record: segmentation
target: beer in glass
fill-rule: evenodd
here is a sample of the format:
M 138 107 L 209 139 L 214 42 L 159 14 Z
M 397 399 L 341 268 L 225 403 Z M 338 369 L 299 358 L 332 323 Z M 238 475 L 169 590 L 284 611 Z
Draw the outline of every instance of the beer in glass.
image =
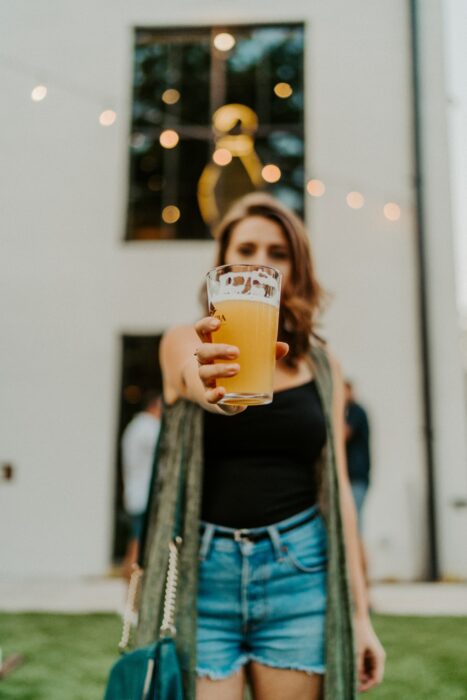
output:
M 239 357 L 240 371 L 236 376 L 219 379 L 217 383 L 227 390 L 220 403 L 232 405 L 258 405 L 270 403 L 273 397 L 273 385 L 280 300 L 281 274 L 275 269 L 267 266 L 239 264 L 219 266 L 210 271 L 207 276 L 207 288 L 210 314 L 221 321 L 220 329 L 212 334 L 212 342 L 238 346 L 240 353 Z

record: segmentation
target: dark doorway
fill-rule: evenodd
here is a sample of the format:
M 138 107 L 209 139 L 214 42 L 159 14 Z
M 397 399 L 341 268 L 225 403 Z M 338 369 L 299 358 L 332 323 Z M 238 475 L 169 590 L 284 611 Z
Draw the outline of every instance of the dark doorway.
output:
M 125 553 L 129 532 L 129 521 L 123 507 L 123 487 L 121 453 L 121 438 L 123 431 L 134 415 L 142 409 L 142 399 L 147 391 L 162 391 L 162 378 L 158 360 L 161 335 L 153 336 L 136 336 L 124 335 L 121 339 L 121 377 L 119 397 L 119 418 L 116 451 L 116 468 L 117 472 L 115 498 L 114 521 L 114 539 L 113 554 L 114 560 L 118 561 L 122 559 Z

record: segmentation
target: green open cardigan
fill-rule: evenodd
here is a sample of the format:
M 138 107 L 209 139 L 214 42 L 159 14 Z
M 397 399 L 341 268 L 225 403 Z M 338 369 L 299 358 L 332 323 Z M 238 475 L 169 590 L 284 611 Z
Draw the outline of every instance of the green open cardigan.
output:
M 201 498 L 203 455 L 203 410 L 196 404 L 180 399 L 173 406 L 166 408 L 157 451 L 142 546 L 142 561 L 144 572 L 136 645 L 142 646 L 157 639 L 161 620 L 165 578 L 168 559 L 168 544 L 172 535 L 179 491 L 178 487 L 180 468 L 185 470 L 186 486 L 183 506 L 184 533 L 179 568 L 179 583 L 176 608 L 177 648 L 184 673 L 185 700 L 195 700 L 196 662 L 196 611 L 199 521 Z M 354 700 L 356 696 L 355 683 L 355 665 L 351 609 L 339 499 L 332 416 L 332 374 L 325 350 L 315 346 L 311 352 L 316 380 L 326 420 L 327 440 L 321 463 L 321 506 L 326 522 L 328 542 L 325 700 Z

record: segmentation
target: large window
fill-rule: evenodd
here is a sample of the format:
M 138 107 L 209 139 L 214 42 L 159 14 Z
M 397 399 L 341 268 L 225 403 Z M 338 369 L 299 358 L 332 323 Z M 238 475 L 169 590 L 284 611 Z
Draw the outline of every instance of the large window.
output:
M 302 215 L 304 174 L 303 169 L 304 141 L 303 118 L 303 26 L 295 24 L 185 29 L 136 29 L 135 37 L 132 130 L 130 140 L 130 182 L 126 239 L 131 240 L 164 239 L 172 238 L 201 239 L 210 237 L 212 227 L 233 200 L 245 193 L 257 189 L 267 189 Z

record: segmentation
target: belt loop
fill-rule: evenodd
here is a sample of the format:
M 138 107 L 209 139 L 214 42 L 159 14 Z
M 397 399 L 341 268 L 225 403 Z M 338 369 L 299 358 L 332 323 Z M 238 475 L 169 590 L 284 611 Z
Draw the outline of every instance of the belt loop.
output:
M 280 534 L 276 526 L 268 526 L 267 529 L 270 538 L 277 558 L 277 561 L 280 562 L 284 559 Z
M 203 561 L 207 558 L 212 540 L 215 530 L 215 525 L 211 523 L 207 523 L 205 527 L 204 531 L 202 535 L 199 553 L 199 560 Z

